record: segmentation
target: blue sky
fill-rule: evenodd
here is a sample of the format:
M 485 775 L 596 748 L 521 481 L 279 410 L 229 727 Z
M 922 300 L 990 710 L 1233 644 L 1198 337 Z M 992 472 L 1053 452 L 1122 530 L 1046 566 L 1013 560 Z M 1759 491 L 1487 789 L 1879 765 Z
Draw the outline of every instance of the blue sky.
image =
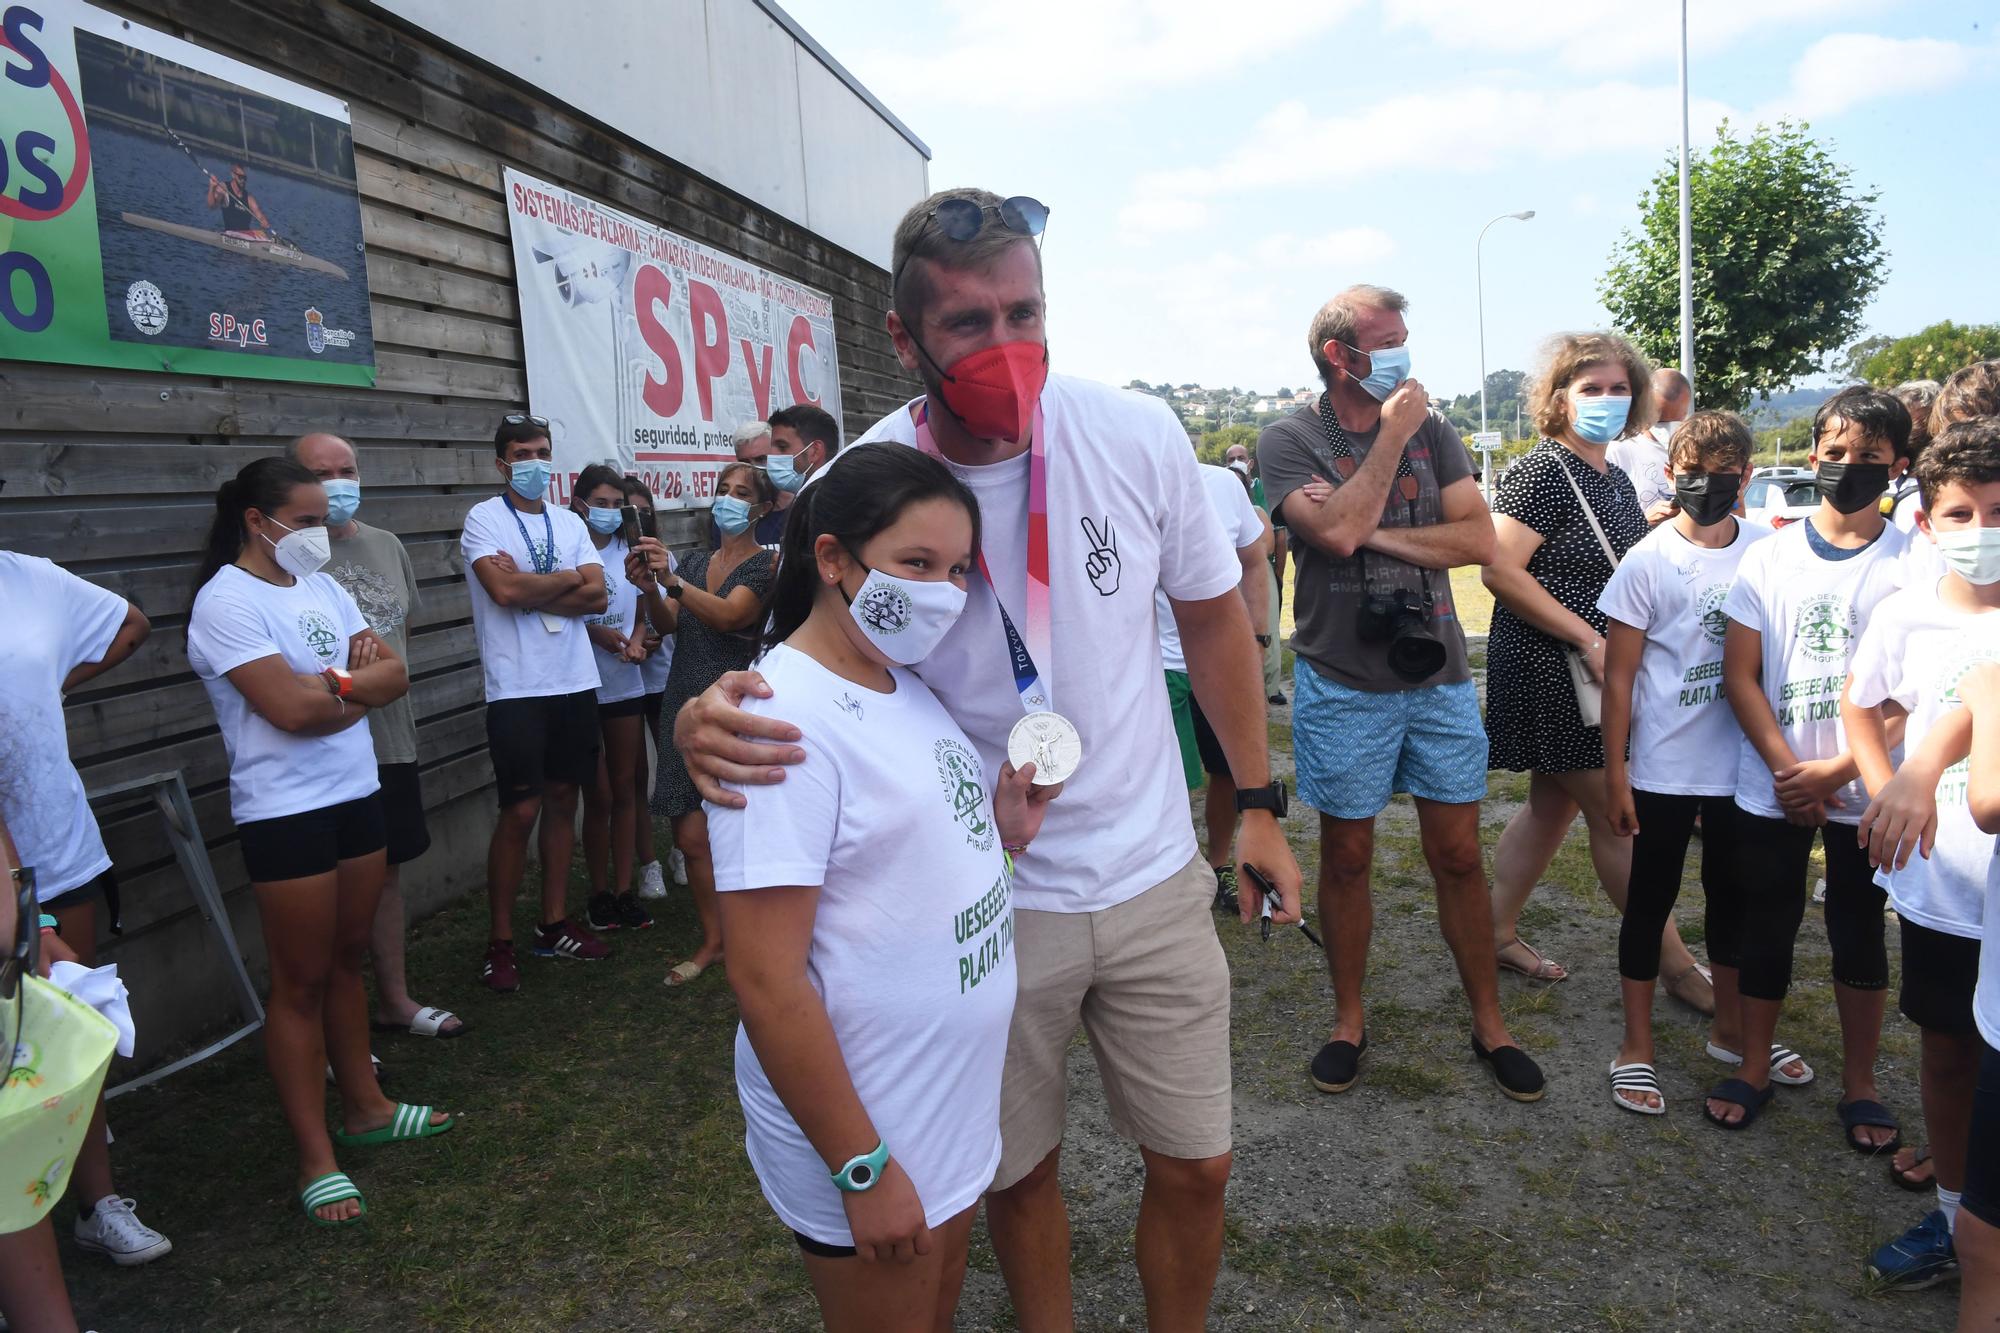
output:
M 1437 395 L 1477 389 L 1474 239 L 1488 217 L 1531 207 L 1536 219 L 1495 225 L 1485 241 L 1486 366 L 1526 368 L 1547 333 L 1606 324 L 1596 285 L 1648 179 L 1678 142 L 1677 5 L 1662 0 L 1006 0 L 856 5 L 852 0 L 783 0 L 789 12 L 933 148 L 932 188 L 969 183 L 1042 198 L 1052 211 L 1045 247 L 1052 355 L 1059 369 L 1120 383 L 1134 377 L 1268 390 L 1310 379 L 1303 330 L 1317 305 L 1348 281 L 1380 281 L 1410 296 L 1414 373 Z M 1974 0 L 1692 0 L 1693 137 L 1699 146 L 1725 114 L 1741 126 L 1787 114 L 1805 120 L 1882 199 L 1890 274 L 1868 313 L 1868 332 L 1908 333 L 1938 319 L 2000 322 L 2000 139 L 2000 5 Z

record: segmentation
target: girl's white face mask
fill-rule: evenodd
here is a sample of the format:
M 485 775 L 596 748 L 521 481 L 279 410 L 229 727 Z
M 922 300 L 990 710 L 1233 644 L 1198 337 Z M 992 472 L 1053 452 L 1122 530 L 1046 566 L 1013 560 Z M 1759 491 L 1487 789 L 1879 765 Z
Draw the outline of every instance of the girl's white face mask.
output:
M 849 613 L 867 640 L 891 662 L 908 667 L 924 660 L 961 615 L 967 598 L 966 591 L 949 580 L 920 581 L 901 578 L 871 569 L 864 583 L 848 601 Z
M 299 579 L 305 579 L 320 571 L 330 559 L 330 534 L 324 526 L 293 530 L 286 528 L 286 535 L 273 544 L 275 562 Z M 282 528 L 286 525 L 267 515 L 267 520 Z

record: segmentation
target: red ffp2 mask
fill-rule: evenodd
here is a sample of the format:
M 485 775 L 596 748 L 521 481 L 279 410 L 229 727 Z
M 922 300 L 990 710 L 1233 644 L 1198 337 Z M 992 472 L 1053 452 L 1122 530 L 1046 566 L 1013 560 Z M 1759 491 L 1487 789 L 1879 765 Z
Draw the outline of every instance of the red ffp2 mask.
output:
M 1017 441 L 1025 437 L 1048 374 L 1047 345 L 1030 341 L 1012 341 L 966 355 L 943 372 L 940 393 L 946 406 L 974 438 Z

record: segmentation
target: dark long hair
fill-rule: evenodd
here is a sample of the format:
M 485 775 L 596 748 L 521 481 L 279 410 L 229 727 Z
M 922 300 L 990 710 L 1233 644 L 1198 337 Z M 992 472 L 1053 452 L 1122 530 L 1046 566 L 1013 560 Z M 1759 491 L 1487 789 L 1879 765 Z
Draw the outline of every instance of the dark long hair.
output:
M 611 486 L 623 495 L 626 491 L 625 478 L 614 468 L 604 463 L 594 463 L 581 470 L 571 488 L 571 501 L 573 511 L 580 506 L 580 502 L 592 491 L 606 485 Z
M 834 536 L 852 554 L 899 519 L 910 504 L 940 498 L 962 506 L 972 520 L 974 553 L 979 547 L 981 528 L 977 498 L 940 461 L 904 444 L 872 443 L 848 448 L 816 473 L 792 504 L 781 548 L 778 574 L 768 604 L 770 615 L 763 646 L 773 647 L 793 634 L 810 615 L 820 584 L 814 547 L 820 535 Z
M 315 474 L 288 457 L 274 455 L 253 460 L 218 488 L 215 499 L 216 508 L 194 585 L 197 591 L 211 579 L 223 565 L 234 562 L 248 537 L 243 515 L 250 508 L 269 514 L 282 507 L 296 486 L 320 484 Z

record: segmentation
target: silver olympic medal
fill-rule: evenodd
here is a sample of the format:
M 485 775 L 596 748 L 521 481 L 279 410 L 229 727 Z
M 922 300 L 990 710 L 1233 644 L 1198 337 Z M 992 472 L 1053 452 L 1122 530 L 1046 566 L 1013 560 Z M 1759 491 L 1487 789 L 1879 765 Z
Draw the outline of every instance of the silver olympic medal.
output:
M 1008 759 L 1017 770 L 1031 762 L 1036 766 L 1034 786 L 1051 786 L 1066 782 L 1079 767 L 1083 754 L 1080 735 L 1074 725 L 1058 713 L 1044 710 L 1026 714 L 1011 730 L 1008 743 Z

